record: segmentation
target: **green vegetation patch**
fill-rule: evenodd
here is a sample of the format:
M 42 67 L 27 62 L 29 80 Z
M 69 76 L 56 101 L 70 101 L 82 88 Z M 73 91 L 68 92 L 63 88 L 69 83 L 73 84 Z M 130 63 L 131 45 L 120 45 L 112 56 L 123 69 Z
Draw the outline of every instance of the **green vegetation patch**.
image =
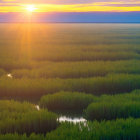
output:
M 137 90 L 130 93 L 125 94 L 111 95 L 113 96 L 108 95 L 104 95 L 100 97 L 96 98 L 97 99 L 96 102 L 91 103 L 87 108 L 84 113 L 85 113 L 85 117 L 89 120 L 101 120 L 99 121 L 106 119 L 104 120 L 109 120 L 119 118 L 126 118 L 130 117 L 139 118 L 140 116 L 140 90 Z
M 74 91 L 80 92 L 91 93 L 94 95 L 101 95 L 105 93 L 108 94 L 112 94 L 129 92 L 136 89 L 140 89 L 140 75 L 119 74 L 118 74 L 113 74 L 115 75 L 109 75 L 105 77 L 86 78 L 74 79 L 30 79 L 26 78 L 18 79 L 0 78 L 0 92 L 1 92 L 0 96 L 1 98 L 5 97 L 10 98 L 16 98 L 32 100 L 34 99 L 38 99 L 42 96 L 47 94 L 54 93 L 61 91 L 69 91 L 76 92 Z
M 34 132 L 35 133 L 45 133 L 52 130 L 56 128 L 58 123 L 57 122 L 57 118 L 56 114 L 49 112 L 46 110 L 37 110 L 36 106 L 25 102 L 26 103 L 20 103 L 15 101 L 11 101 L 5 100 L 4 101 L 0 101 L 0 132 L 1 134 L 12 133 L 16 133 L 23 134 L 25 133 L 29 135 L 30 134 Z
M 94 96 L 93 96 L 89 94 L 80 93 L 76 92 L 60 92 L 58 93 L 57 93 L 50 95 L 43 96 L 40 101 L 40 107 L 47 108 L 50 110 L 62 111 L 64 110 L 71 111 L 69 110 L 74 111 L 83 111 L 83 109 L 85 109 L 90 103 L 94 101 Z
M 121 61 L 100 61 L 90 62 L 86 61 L 80 62 L 57 62 L 59 63 L 51 62 L 41 62 L 35 63 L 35 62 L 29 65 L 33 65 L 31 69 L 25 67 L 25 69 L 13 69 L 11 73 L 13 76 L 13 78 L 22 78 L 26 77 L 31 78 L 72 78 L 91 77 L 104 76 L 110 73 L 120 73 L 139 74 L 140 72 L 140 61 L 138 60 L 129 60 L 124 61 L 120 60 Z
M 103 95 L 95 99 L 97 99 L 97 102 L 111 102 L 109 101 L 113 102 L 117 102 L 115 101 L 119 102 L 117 101 L 122 102 L 128 102 L 126 101 L 131 102 L 129 101 L 136 102 L 140 102 L 140 90 L 135 90 L 129 93 L 118 94 L 110 95 Z
M 22 135 L 16 134 L 12 134 L 0 135 L 0 140 L 20 140 L 18 139 L 25 140 L 86 140 L 110 140 L 127 140 L 129 139 L 134 140 L 138 140 L 140 137 L 140 119 L 137 119 L 130 118 L 126 119 L 119 119 L 112 121 L 106 121 L 98 122 L 96 121 L 92 122 L 88 122 L 85 124 L 81 123 L 79 124 L 67 123 L 63 123 L 60 127 L 55 130 L 51 132 L 46 134 L 45 136 L 43 135 L 38 135 L 34 134 L 34 133 L 29 136 L 25 135 L 27 134 Z
M 89 120 L 105 120 L 103 119 L 108 120 L 119 118 L 126 118 L 130 117 L 139 118 L 140 116 L 140 103 L 138 102 L 133 102 L 129 101 L 125 102 L 122 102 L 118 100 L 115 102 L 111 102 L 113 101 L 108 102 L 104 102 L 94 103 L 90 104 L 86 110 L 85 111 L 85 115 L 86 113 L 85 117 Z
M 41 98 L 40 103 L 41 107 L 51 110 L 66 110 L 69 114 L 68 110 L 82 110 L 86 108 L 85 113 L 86 118 L 92 120 L 96 119 L 101 121 L 86 122 L 78 124 L 63 123 L 55 131 L 54 129 L 58 127 L 57 115 L 44 109 L 40 109 L 31 104 L 25 102 L 21 103 L 14 101 L 0 101 L 0 140 L 94 140 L 139 140 L 140 138 L 140 110 L 140 92 L 136 91 L 130 94 L 126 93 L 136 89 L 140 89 L 140 30 L 139 25 L 135 25 L 129 24 L 125 25 L 117 24 L 97 24 L 42 24 L 0 24 L 0 98 L 1 99 L 9 99 L 37 101 Z M 119 118 L 127 118 L 129 117 L 134 117 L 127 119 L 116 119 Z M 115 119 L 117 120 L 107 121 L 109 119 Z M 85 93 L 87 93 L 93 94 L 91 95 Z
M 131 118 L 127 119 L 118 119 L 114 121 L 110 121 L 96 122 L 98 121 L 91 122 L 87 122 L 87 124 L 75 124 L 65 123 L 62 125 L 56 130 L 48 134 L 47 135 L 47 140 L 69 140 L 91 140 L 117 140 L 126 140 L 130 139 L 132 140 L 136 140 L 140 138 L 140 119 L 134 119 Z

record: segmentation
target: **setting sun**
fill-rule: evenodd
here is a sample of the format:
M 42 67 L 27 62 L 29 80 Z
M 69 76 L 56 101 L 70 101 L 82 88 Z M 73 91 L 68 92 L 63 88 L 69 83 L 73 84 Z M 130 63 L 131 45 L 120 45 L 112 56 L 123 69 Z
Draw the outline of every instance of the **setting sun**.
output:
M 27 11 L 30 12 L 34 12 L 37 8 L 33 5 L 27 5 L 26 8 Z

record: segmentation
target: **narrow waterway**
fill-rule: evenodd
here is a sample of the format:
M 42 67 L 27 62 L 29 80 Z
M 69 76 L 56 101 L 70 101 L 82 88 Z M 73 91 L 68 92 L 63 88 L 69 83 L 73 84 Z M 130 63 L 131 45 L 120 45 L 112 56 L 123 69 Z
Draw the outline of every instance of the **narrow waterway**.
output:
M 64 114 L 62 115 L 59 114 L 59 116 L 58 120 L 60 123 L 65 122 L 78 123 L 84 122 L 83 123 L 87 122 L 87 120 L 81 115 L 82 116 L 77 115 L 79 116 L 71 115 L 68 116 L 67 114 L 66 117 Z M 40 108 L 39 105 L 35 105 L 35 107 L 39 112 Z

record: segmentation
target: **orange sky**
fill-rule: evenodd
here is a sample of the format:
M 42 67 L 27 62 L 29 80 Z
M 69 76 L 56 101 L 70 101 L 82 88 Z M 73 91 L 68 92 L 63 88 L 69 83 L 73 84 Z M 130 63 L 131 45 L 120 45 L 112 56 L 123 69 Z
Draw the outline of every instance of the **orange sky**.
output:
M 101 11 L 117 12 L 136 11 L 140 11 L 140 0 L 0 0 L 0 12 L 40 12 L 82 12 Z M 30 4 L 33 8 L 29 10 L 29 6 Z

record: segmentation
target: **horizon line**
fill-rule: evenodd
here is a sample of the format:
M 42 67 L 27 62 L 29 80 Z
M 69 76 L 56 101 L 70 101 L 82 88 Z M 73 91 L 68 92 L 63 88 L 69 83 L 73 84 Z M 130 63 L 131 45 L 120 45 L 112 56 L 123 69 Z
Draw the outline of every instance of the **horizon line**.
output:
M 96 23 L 101 24 L 110 24 L 108 23 L 113 24 L 140 24 L 140 22 L 1 22 L 0 23 L 50 23 L 48 24 L 52 23 L 55 24 L 68 23 L 68 24 L 71 23 L 70 24 L 74 23 L 74 24 L 78 23 L 79 25 L 79 23 L 83 24 L 87 23 L 87 24 L 91 23 L 92 24 L 98 24 Z

